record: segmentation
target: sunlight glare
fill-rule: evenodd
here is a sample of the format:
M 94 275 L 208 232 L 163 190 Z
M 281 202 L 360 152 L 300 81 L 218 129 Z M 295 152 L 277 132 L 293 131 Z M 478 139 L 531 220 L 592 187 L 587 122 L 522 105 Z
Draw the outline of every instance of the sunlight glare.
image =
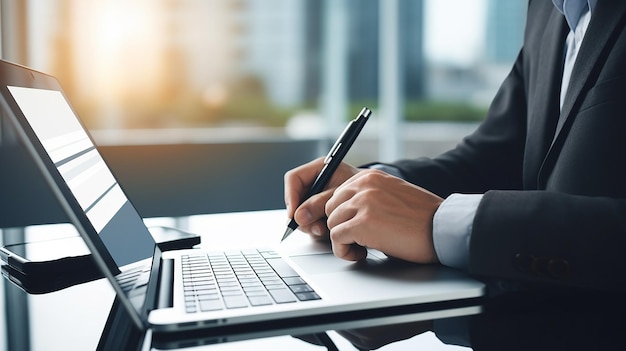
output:
M 83 59 L 89 63 L 81 62 L 81 66 L 90 68 L 91 72 L 80 72 L 92 75 L 90 81 L 94 82 L 94 93 L 114 99 L 119 99 L 130 95 L 134 97 L 146 97 L 160 82 L 163 52 L 163 29 L 158 26 L 159 16 L 158 7 L 147 0 L 124 1 L 120 0 L 90 2 L 92 5 L 76 6 L 80 13 L 77 17 L 81 30 L 80 39 L 77 46 L 80 51 L 88 54 Z

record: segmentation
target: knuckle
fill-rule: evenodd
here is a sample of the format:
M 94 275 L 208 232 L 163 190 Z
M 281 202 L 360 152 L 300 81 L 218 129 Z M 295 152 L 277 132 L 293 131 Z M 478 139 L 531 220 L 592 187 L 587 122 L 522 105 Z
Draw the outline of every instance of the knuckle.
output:
M 291 170 L 286 171 L 283 176 L 285 181 L 287 181 L 293 178 L 296 171 L 295 169 L 291 169 Z
M 380 184 L 381 180 L 386 176 L 385 173 L 379 170 L 373 169 L 369 169 L 364 172 L 362 178 L 361 176 L 361 181 L 366 185 L 373 186 L 379 184 Z
M 382 190 L 375 188 L 368 188 L 356 193 L 353 197 L 353 202 L 357 205 L 359 209 L 364 210 L 371 206 L 378 197 Z

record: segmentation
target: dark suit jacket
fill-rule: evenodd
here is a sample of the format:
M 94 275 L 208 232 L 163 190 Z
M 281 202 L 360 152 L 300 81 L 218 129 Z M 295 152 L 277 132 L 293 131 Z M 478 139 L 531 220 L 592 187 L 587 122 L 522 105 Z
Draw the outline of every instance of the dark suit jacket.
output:
M 467 137 L 454 149 L 434 159 L 403 160 L 395 163 L 407 180 L 424 187 L 444 197 L 452 193 L 485 193 L 474 220 L 470 245 L 470 272 L 486 276 L 536 282 L 553 282 L 567 285 L 616 289 L 626 289 L 626 0 L 602 0 L 598 1 L 572 73 L 571 82 L 562 109 L 559 114 L 559 98 L 565 38 L 569 30 L 563 17 L 554 7 L 550 0 L 533 0 L 529 6 L 523 47 L 512 69 L 493 101 L 486 118 L 475 133 Z

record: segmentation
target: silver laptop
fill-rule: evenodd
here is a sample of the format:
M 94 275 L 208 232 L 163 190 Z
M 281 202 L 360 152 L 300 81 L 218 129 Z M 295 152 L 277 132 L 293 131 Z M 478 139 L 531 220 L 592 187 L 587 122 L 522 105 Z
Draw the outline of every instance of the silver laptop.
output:
M 362 262 L 347 262 L 334 257 L 328 247 L 311 247 L 293 250 L 287 255 L 281 252 L 278 239 L 265 248 L 223 252 L 214 252 L 207 248 L 162 252 L 98 151 L 89 135 L 75 114 L 56 79 L 48 75 L 4 61 L 0 61 L 1 104 L 3 109 L 73 223 L 83 238 L 104 275 L 110 281 L 123 305 L 139 328 L 151 328 L 153 332 L 171 332 L 320 315 L 459 300 L 471 300 L 484 295 L 484 284 L 457 271 L 438 266 L 409 264 L 389 259 L 379 252 L 373 252 Z

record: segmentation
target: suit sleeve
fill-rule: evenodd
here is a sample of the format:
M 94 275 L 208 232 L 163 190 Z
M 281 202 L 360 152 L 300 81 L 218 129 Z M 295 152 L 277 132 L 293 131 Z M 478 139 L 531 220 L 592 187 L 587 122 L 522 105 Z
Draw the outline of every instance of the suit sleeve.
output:
M 498 278 L 609 290 L 626 290 L 626 281 L 623 277 L 626 266 L 626 256 L 623 251 L 626 246 L 626 200 L 612 198 L 575 195 L 546 191 L 488 191 L 479 206 L 474 222 L 471 240 L 469 269 L 471 273 Z
M 626 279 L 622 278 L 626 267 L 626 201 L 616 197 L 576 195 L 553 191 L 523 189 L 522 178 L 524 149 L 526 130 L 526 95 L 523 74 L 523 54 L 520 54 L 512 70 L 496 96 L 485 120 L 475 132 L 464 139 L 456 148 L 433 159 L 402 160 L 393 164 L 407 180 L 445 197 L 453 193 L 486 193 L 480 203 L 474 220 L 470 242 L 469 272 L 480 276 L 521 282 L 615 290 L 626 290 Z

